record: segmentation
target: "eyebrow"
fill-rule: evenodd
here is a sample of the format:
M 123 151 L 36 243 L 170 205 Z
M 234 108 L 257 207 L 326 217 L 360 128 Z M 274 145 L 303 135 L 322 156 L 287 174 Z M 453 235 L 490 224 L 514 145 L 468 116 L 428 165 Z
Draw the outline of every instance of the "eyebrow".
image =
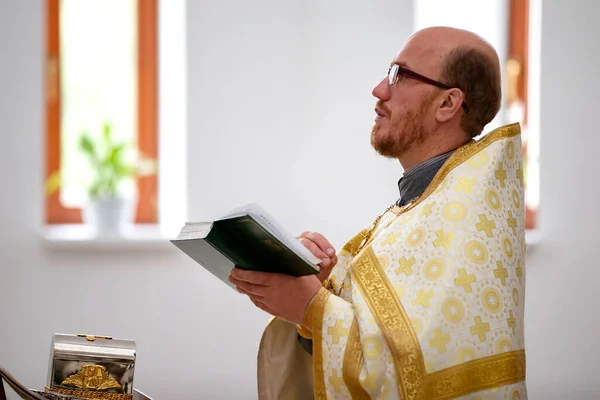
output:
M 397 65 L 401 67 L 406 69 L 410 69 L 410 68 L 406 62 L 400 61 L 393 61 L 390 63 L 390 67 L 394 65 Z

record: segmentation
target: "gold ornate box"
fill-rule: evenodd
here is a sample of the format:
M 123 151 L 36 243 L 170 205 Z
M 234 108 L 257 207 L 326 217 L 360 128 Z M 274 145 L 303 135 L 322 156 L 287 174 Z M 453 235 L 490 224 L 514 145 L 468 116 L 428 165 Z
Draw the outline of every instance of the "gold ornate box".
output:
M 102 399 L 133 400 L 133 388 L 136 354 L 135 342 L 131 340 L 119 339 L 104 336 L 86 335 L 54 334 L 51 346 L 47 383 L 45 391 L 86 399 Z

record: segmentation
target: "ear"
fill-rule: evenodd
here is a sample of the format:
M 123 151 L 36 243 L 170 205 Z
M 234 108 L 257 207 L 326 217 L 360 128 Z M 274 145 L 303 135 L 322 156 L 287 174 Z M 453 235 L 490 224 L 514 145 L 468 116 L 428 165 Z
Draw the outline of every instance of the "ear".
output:
M 441 99 L 440 104 L 436 112 L 436 119 L 440 122 L 446 122 L 450 120 L 459 113 L 463 102 L 463 92 L 457 88 L 453 88 L 447 90 L 443 92 Z

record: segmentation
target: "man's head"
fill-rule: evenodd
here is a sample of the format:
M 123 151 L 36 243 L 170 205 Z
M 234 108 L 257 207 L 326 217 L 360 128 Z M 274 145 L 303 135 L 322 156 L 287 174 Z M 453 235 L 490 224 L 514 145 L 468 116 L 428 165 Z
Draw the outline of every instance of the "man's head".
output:
M 497 114 L 501 103 L 501 83 L 499 58 L 494 48 L 477 35 L 467 31 L 446 27 L 433 27 L 421 30 L 410 37 L 392 62 L 392 73 L 397 72 L 397 79 L 390 85 L 388 74 L 373 90 L 373 95 L 378 99 L 376 107 L 377 116 L 371 136 L 371 144 L 381 155 L 399 159 L 405 170 L 434 156 L 454 149 L 481 133 L 484 128 Z

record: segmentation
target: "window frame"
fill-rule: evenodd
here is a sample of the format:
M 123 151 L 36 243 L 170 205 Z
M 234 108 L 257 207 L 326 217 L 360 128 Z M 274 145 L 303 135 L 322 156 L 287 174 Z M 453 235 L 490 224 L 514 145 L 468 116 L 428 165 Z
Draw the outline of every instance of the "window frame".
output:
M 520 72 L 517 79 L 516 86 L 516 99 L 521 101 L 524 106 L 523 125 L 527 128 L 529 107 L 528 100 L 529 50 L 529 40 L 530 0 L 510 0 L 509 6 L 508 37 L 508 59 L 517 61 L 520 66 Z M 525 228 L 529 230 L 533 230 L 537 228 L 537 218 L 538 210 L 531 207 L 526 202 L 525 207 Z M 527 155 L 527 143 L 523 143 L 523 155 Z
M 137 142 L 139 152 L 146 157 L 157 160 L 158 154 L 158 0 L 137 0 L 138 21 L 137 26 L 137 49 L 138 53 L 137 66 Z M 49 179 L 51 175 L 61 169 L 61 93 L 60 70 L 60 0 L 46 0 L 46 102 L 45 106 L 46 168 L 45 178 Z M 136 177 L 136 184 L 138 195 L 135 217 L 135 224 L 158 224 L 158 173 L 148 176 Z M 82 224 L 82 208 L 65 208 L 60 200 L 60 189 L 46 197 L 45 206 L 45 224 Z

